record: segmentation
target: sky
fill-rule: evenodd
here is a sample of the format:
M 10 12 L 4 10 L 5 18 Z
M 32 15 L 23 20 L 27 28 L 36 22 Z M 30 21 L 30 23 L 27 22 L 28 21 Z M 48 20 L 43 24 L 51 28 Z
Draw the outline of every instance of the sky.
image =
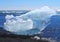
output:
M 56 8 L 60 8 L 60 0 L 0 0 L 0 10 L 26 10 L 35 9 L 39 8 L 43 6 L 47 6 Z

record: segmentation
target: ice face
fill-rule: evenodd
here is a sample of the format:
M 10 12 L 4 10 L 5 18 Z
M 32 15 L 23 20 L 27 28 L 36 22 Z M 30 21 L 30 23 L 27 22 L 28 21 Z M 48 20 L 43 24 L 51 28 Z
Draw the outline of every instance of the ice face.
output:
M 55 10 L 48 7 L 49 6 L 45 6 L 40 9 L 37 9 L 32 11 L 20 16 L 20 18 L 26 19 L 25 20 L 29 18 L 32 19 L 34 26 L 34 28 L 36 28 L 40 29 L 40 31 L 44 30 L 46 26 L 50 23 L 50 17 L 54 15 L 56 15 L 56 11 Z
M 50 22 L 50 17 L 56 14 L 55 10 L 48 7 L 49 6 L 45 6 L 40 9 L 33 10 L 27 13 L 20 16 L 7 15 L 6 18 L 6 22 L 4 24 L 5 29 L 8 31 L 13 32 L 17 34 L 23 34 L 23 35 L 28 34 L 32 34 L 29 32 L 25 32 L 25 31 L 33 29 L 39 29 L 39 33 L 40 32 L 45 29 L 45 28 Z M 33 35 L 35 33 L 34 31 Z M 20 33 L 20 32 L 21 32 L 22 33 Z M 23 32 L 24 32 L 25 33 L 23 33 Z M 37 34 L 37 33 L 36 32 L 36 34 Z
M 17 18 L 14 17 L 10 18 L 11 15 L 9 15 L 9 19 L 6 18 L 6 22 L 4 23 L 5 27 L 6 30 L 12 32 L 24 31 L 29 30 L 33 28 L 33 21 L 30 19 L 25 20 L 15 17 Z M 6 17 L 8 17 L 7 15 Z M 15 19 L 14 20 L 14 18 L 15 18 Z

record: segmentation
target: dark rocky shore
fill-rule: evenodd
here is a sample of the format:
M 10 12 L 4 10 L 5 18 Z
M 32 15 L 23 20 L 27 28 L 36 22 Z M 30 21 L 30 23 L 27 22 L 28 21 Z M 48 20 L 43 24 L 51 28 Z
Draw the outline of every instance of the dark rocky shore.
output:
M 10 32 L 6 31 L 1 27 L 0 28 L 0 42 L 51 42 L 48 40 L 37 39 L 35 38 L 36 39 L 32 38 L 36 35 L 33 36 L 25 35 L 20 35 L 10 34 Z
M 11 38 L 7 37 L 7 38 L 0 37 L 0 42 L 48 42 L 50 41 L 43 40 L 39 40 L 31 39 L 27 39 L 15 38 Z

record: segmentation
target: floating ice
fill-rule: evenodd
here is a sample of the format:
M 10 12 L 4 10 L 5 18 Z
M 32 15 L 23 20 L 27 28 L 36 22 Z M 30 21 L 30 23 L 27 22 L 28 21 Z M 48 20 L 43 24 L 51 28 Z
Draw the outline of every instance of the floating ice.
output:
M 5 27 L 6 30 L 11 32 L 15 32 L 22 31 L 29 30 L 33 28 L 33 21 L 31 19 L 25 20 L 21 19 L 16 17 L 16 18 L 11 16 L 14 16 L 12 15 L 7 15 L 6 18 L 6 22 L 4 23 Z M 28 25 L 28 26 L 27 27 L 27 25 Z
M 30 18 L 30 20 L 31 18 L 34 24 L 34 28 L 36 28 L 40 29 L 40 31 L 44 30 L 44 28 L 50 23 L 49 20 L 50 22 L 50 17 L 54 15 L 56 15 L 56 11 L 55 10 L 48 7 L 49 6 L 45 6 L 40 9 L 37 9 L 32 11 L 20 16 L 20 18 L 26 19 L 25 20 Z
M 7 15 L 6 18 L 6 22 L 4 24 L 5 29 L 8 31 L 13 32 L 17 34 L 23 34 L 23 35 L 28 34 L 32 34 L 29 32 L 25 32 L 25 31 L 30 30 L 35 28 L 36 30 L 36 28 L 39 29 L 39 33 L 40 32 L 45 29 L 45 27 L 50 23 L 49 20 L 50 22 L 50 17 L 56 14 L 56 11 L 55 10 L 48 7 L 49 6 L 45 6 L 40 9 L 33 10 L 27 13 L 20 16 Z M 34 31 L 33 35 L 35 33 Z M 23 32 L 24 30 L 24 33 Z M 21 32 L 23 33 L 20 33 Z
M 13 15 L 8 15 L 4 18 L 6 18 L 6 20 L 8 20 L 14 17 Z
M 39 40 L 41 38 L 37 36 L 36 36 L 33 38 Z

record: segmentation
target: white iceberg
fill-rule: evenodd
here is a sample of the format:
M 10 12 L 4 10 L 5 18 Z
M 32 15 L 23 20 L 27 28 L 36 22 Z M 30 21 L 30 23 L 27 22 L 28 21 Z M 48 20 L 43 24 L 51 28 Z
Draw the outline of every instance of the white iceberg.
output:
M 14 20 L 14 18 L 9 18 L 9 19 L 6 18 L 6 21 L 4 24 L 5 29 L 8 31 L 13 32 L 24 31 L 29 30 L 33 28 L 33 21 L 30 19 L 27 20 L 19 19 Z M 7 18 L 8 16 L 6 16 Z M 10 14 L 9 16 L 10 17 Z
M 44 29 L 50 22 L 50 20 L 51 16 L 56 15 L 56 11 L 55 10 L 48 7 L 49 6 L 45 6 L 40 9 L 37 9 L 27 13 L 20 16 L 20 18 L 21 18 L 25 20 L 30 18 L 33 22 L 34 26 L 34 28 L 36 28 L 40 29 L 40 31 L 44 30 Z
M 28 31 L 28 33 L 26 32 L 23 33 L 23 31 L 25 31 L 30 30 L 36 28 L 40 30 L 39 32 L 40 32 L 45 29 L 45 28 L 50 22 L 50 17 L 54 15 L 56 15 L 56 11 L 55 10 L 48 7 L 49 6 L 45 6 L 40 9 L 33 10 L 27 13 L 20 16 L 11 16 L 13 15 L 9 16 L 11 15 L 7 16 L 6 17 L 6 23 L 5 21 L 4 26 L 7 31 L 14 32 L 17 34 L 18 33 L 16 32 L 21 32 L 21 30 L 23 34 L 30 34 Z M 22 34 L 20 33 L 19 33 L 18 34 Z M 11 18 L 10 19 L 10 17 L 11 17 Z M 34 33 L 33 32 L 33 34 L 34 34 Z

